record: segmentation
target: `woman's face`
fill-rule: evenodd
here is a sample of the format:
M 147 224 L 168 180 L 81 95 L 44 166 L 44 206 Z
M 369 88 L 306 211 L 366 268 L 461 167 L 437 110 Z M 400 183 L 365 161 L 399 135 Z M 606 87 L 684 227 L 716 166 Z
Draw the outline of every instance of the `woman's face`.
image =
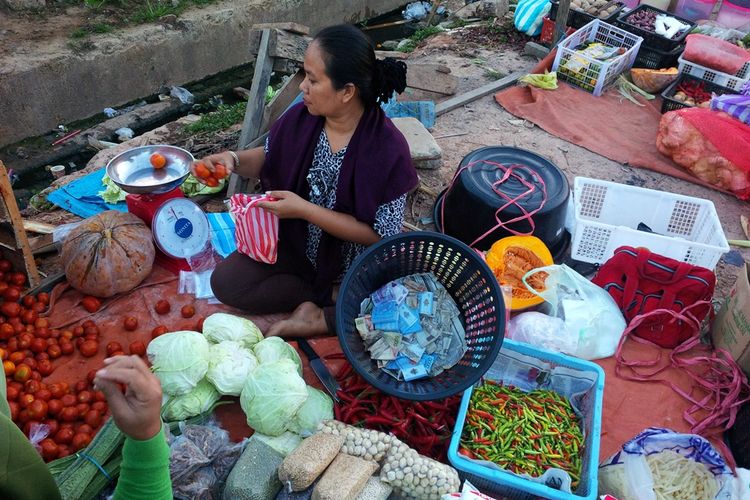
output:
M 354 89 L 352 83 L 339 90 L 334 89 L 331 79 L 326 74 L 322 51 L 316 42 L 312 42 L 308 47 L 304 60 L 305 80 L 299 85 L 303 95 L 303 100 L 310 114 L 320 116 L 334 116 L 340 113 L 353 97 Z

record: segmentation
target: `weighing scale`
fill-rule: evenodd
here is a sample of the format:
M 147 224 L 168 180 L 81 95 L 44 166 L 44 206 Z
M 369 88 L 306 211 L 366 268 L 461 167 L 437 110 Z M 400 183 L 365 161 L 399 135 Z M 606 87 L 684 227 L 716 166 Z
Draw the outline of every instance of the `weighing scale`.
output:
M 189 168 L 194 158 L 187 150 L 167 145 L 149 145 L 128 150 L 113 158 L 106 167 L 107 174 L 120 188 L 127 192 L 126 203 L 129 211 L 141 219 L 151 228 L 156 248 L 156 263 L 176 274 L 181 270 L 190 271 L 191 267 L 187 259 L 200 253 L 205 250 L 210 240 L 210 228 L 208 220 L 202 209 L 195 203 L 187 199 L 179 188 L 189 174 Z M 155 169 L 150 163 L 150 156 L 155 153 L 162 154 L 167 160 L 167 166 L 161 169 Z

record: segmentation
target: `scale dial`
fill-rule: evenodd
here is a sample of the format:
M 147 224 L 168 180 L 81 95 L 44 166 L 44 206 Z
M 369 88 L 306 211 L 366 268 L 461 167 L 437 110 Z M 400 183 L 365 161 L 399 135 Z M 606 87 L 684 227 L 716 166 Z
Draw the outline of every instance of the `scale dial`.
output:
M 173 198 L 165 202 L 159 207 L 154 215 L 152 223 L 152 229 L 154 240 L 161 251 L 169 256 L 177 258 L 186 258 L 197 254 L 204 249 L 210 237 L 210 229 L 208 220 L 202 209 L 195 203 L 185 198 Z

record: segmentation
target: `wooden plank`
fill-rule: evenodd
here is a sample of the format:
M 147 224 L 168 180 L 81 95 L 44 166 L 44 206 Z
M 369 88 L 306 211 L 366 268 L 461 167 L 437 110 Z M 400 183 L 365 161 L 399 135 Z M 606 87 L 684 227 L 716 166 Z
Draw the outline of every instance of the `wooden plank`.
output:
M 227 184 L 227 198 L 228 198 L 237 193 L 243 193 L 247 192 L 247 187 L 251 180 L 232 173 Z M 267 131 L 252 141 L 246 148 L 249 149 L 263 145 L 268 134 Z
M 261 127 L 261 133 L 267 132 L 271 125 L 278 119 L 294 100 L 300 92 L 299 86 L 305 78 L 304 71 L 298 70 L 296 74 L 287 80 L 271 101 L 264 109 L 264 116 L 263 123 Z
M 455 93 L 458 84 L 458 80 L 454 75 L 447 73 L 445 66 L 437 64 L 410 64 L 407 71 L 406 80 L 407 86 L 412 88 L 434 92 L 446 95 L 451 95 Z
M 49 234 L 53 233 L 56 228 L 56 226 L 50 224 L 32 221 L 27 220 L 23 219 L 23 227 L 27 232 L 31 232 L 43 234 Z
M 551 47 L 555 47 L 561 38 L 563 37 L 567 30 L 567 23 L 570 7 L 570 0 L 559 0 L 558 9 L 556 15 L 555 27 L 552 39 Z
M 375 50 L 376 57 L 379 59 L 383 59 L 389 57 L 394 59 L 403 60 L 408 59 L 409 54 L 402 52 L 396 51 Z
M 21 256 L 30 287 L 36 287 L 41 280 L 27 237 L 26 232 L 23 227 L 23 221 L 19 211 L 10 181 L 4 164 L 0 160 L 0 195 L 2 199 L 9 218 L 16 244 L 17 253 Z
M 309 27 L 304 25 L 293 22 L 277 22 L 273 23 L 260 23 L 252 25 L 251 29 L 255 30 L 272 29 L 278 29 L 297 34 L 306 36 L 310 35 L 311 31 Z
M 237 149 L 244 150 L 250 142 L 259 135 L 261 127 L 263 115 L 263 109 L 265 105 L 265 93 L 270 81 L 273 63 L 270 54 L 272 50 L 272 41 L 271 30 L 263 30 L 263 33 L 259 52 L 256 61 L 253 79 L 251 87 L 245 115 Z
M 286 59 L 302 63 L 304 60 L 304 54 L 312 38 L 277 29 L 271 29 L 269 30 L 253 30 L 250 34 L 249 46 L 251 54 L 259 54 L 262 34 L 269 31 L 271 39 L 271 46 L 268 53 L 272 58 Z
M 515 84 L 518 79 L 528 73 L 528 71 L 519 71 L 511 74 L 503 78 L 487 84 L 472 91 L 451 98 L 437 104 L 435 108 L 435 113 L 437 117 L 442 114 L 455 109 L 475 100 Z

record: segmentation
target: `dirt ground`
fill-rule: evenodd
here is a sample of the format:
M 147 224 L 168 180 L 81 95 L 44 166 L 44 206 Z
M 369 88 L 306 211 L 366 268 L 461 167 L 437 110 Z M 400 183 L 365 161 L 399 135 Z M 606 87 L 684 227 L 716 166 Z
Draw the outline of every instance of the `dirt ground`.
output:
M 407 222 L 424 229 L 435 229 L 427 220 L 431 218 L 434 196 L 446 187 L 462 158 L 473 150 L 490 145 L 510 145 L 528 149 L 548 158 L 563 170 L 571 183 L 576 176 L 591 177 L 708 199 L 715 204 L 728 239 L 744 239 L 739 221 L 741 214 L 748 213 L 746 204 L 728 195 L 694 184 L 653 172 L 622 165 L 551 135 L 529 123 L 517 119 L 498 105 L 491 94 L 438 117 L 432 133 L 443 150 L 442 167 L 436 170 L 420 170 L 423 188 L 412 195 L 407 212 Z M 514 37 L 509 41 L 494 31 L 485 28 L 466 27 L 433 36 L 421 44 L 409 57 L 409 61 L 439 63 L 447 66 L 458 79 L 457 94 L 467 92 L 498 78 L 498 74 L 506 74 L 523 69 L 530 69 L 537 62 L 534 58 L 522 55 L 523 37 Z M 237 128 L 210 136 L 188 137 L 181 133 L 181 120 L 123 144 L 121 148 L 156 142 L 169 143 L 189 148 L 197 157 L 232 146 L 237 136 Z M 744 258 L 750 256 L 749 249 L 736 249 L 726 256 L 716 269 L 718 280 L 716 298 L 725 297 L 733 283 Z M 47 213 L 27 213 L 28 218 L 55 224 L 77 220 L 72 214 L 58 210 Z M 72 9 L 76 16 L 48 19 L 62 34 L 77 22 L 87 22 L 76 10 Z M 438 101 L 448 97 L 408 89 L 404 100 L 431 99 Z M 45 273 L 54 272 L 58 266 L 55 254 L 40 258 L 41 267 Z M 84 173 L 115 153 L 105 150 L 90 162 Z M 222 200 L 218 198 L 206 205 L 207 210 L 222 210 Z M 6 20 L 0 20 L 0 36 L 7 37 L 9 28 Z M 13 25 L 12 31 L 15 35 L 24 31 L 21 25 Z M 23 35 L 33 38 L 36 30 Z M 8 46 L 2 44 L 0 50 L 8 50 Z

